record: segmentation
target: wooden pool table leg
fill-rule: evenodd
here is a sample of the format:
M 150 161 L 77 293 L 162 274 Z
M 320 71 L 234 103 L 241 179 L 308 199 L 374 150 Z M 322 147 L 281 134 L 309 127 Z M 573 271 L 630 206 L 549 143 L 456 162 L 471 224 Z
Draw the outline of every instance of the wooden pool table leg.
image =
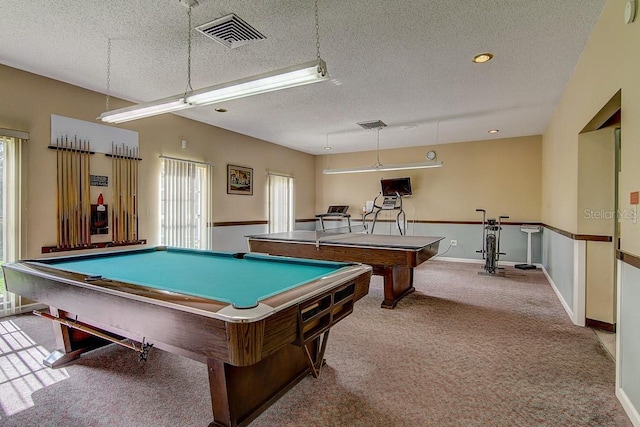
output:
M 207 360 L 212 407 L 214 420 L 209 427 L 241 427 L 246 426 L 302 379 L 309 374 L 310 370 L 304 353 L 300 347 L 293 345 L 288 345 L 280 350 L 255 364 L 247 366 L 234 366 L 213 358 Z M 315 355 L 319 353 L 318 340 L 306 344 L 311 347 L 311 354 Z
M 407 295 L 414 292 L 415 288 L 413 286 L 413 268 L 402 265 L 397 265 L 393 266 L 378 266 L 374 267 L 374 274 L 382 275 L 384 279 L 384 300 L 381 305 L 381 308 L 393 309 L 397 304 L 397 302 Z

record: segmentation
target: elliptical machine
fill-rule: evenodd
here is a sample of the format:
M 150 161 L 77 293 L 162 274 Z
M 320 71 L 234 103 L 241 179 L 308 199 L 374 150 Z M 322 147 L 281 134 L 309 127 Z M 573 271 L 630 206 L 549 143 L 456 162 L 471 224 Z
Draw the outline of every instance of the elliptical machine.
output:
M 500 243 L 501 221 L 503 219 L 508 219 L 510 216 L 499 216 L 496 222 L 496 218 L 486 218 L 486 210 L 482 209 L 476 209 L 476 212 L 482 212 L 483 242 L 483 249 L 475 252 L 482 253 L 483 258 L 485 261 L 484 269 L 486 274 L 490 274 L 495 275 L 498 268 L 498 263 L 500 255 L 506 255 L 506 253 L 500 252 Z

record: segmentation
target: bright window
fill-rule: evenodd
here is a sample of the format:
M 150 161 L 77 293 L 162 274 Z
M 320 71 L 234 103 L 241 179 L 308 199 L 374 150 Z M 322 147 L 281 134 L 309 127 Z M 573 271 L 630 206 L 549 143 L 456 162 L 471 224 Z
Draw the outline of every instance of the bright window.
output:
M 274 174 L 268 174 L 269 196 L 269 233 L 293 231 L 295 222 L 294 217 L 294 202 L 293 197 L 294 191 L 294 178 L 290 176 L 286 176 Z
M 23 182 L 22 157 L 22 145 L 29 136 L 23 132 L 11 131 L 0 129 L 0 263 L 15 261 L 22 257 L 22 221 L 21 223 Z M 6 291 L 3 279 L 0 276 L 0 315 L 8 315 L 20 312 L 21 306 L 21 297 Z M 25 134 L 24 138 L 3 135 L 3 131 L 15 134 Z
M 213 167 L 208 164 L 162 157 L 160 188 L 160 242 L 165 245 L 179 247 L 197 249 L 212 249 L 212 189 Z

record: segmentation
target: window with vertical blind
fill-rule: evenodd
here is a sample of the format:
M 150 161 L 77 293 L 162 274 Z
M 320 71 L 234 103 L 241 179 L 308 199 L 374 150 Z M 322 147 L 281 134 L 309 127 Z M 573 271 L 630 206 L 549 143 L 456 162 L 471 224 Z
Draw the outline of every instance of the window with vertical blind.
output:
M 293 231 L 295 222 L 294 213 L 294 203 L 293 199 L 294 189 L 294 177 L 268 173 L 269 200 L 269 233 Z
M 179 247 L 197 249 L 212 249 L 213 243 L 212 239 L 213 223 L 212 219 L 213 185 L 213 166 L 206 163 L 177 159 L 161 156 L 160 203 L 160 242 L 165 245 Z
M 29 138 L 28 133 L 0 128 L 0 263 L 16 261 L 24 257 L 22 242 L 22 206 L 23 200 L 22 195 L 25 188 L 22 151 L 23 145 Z M 7 291 L 0 271 L 0 315 L 9 315 L 19 313 L 23 310 L 21 297 Z

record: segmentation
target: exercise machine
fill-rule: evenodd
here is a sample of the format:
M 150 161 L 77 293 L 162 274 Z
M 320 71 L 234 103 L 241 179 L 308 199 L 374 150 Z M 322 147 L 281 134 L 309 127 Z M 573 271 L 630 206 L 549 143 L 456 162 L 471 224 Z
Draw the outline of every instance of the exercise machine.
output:
M 484 269 L 484 273 L 493 275 L 497 274 L 498 267 L 498 263 L 500 255 L 506 255 L 506 253 L 500 252 L 500 243 L 501 221 L 510 217 L 508 216 L 499 216 L 497 220 L 494 218 L 486 218 L 486 210 L 482 209 L 476 209 L 476 212 L 481 212 L 482 216 L 483 238 L 482 236 L 483 248 L 475 252 L 480 253 L 485 261 Z
M 406 215 L 403 209 L 402 202 L 402 197 L 398 192 L 394 195 L 387 195 L 383 196 L 382 202 L 379 206 L 378 200 L 383 193 L 381 191 L 375 198 L 373 202 L 373 208 L 363 216 L 363 224 L 366 224 L 366 217 L 371 214 L 374 215 L 372 224 L 369 233 L 373 235 L 378 216 L 382 211 L 393 211 L 397 210 L 399 212 L 396 216 L 396 222 L 400 235 L 404 235 L 406 228 Z

